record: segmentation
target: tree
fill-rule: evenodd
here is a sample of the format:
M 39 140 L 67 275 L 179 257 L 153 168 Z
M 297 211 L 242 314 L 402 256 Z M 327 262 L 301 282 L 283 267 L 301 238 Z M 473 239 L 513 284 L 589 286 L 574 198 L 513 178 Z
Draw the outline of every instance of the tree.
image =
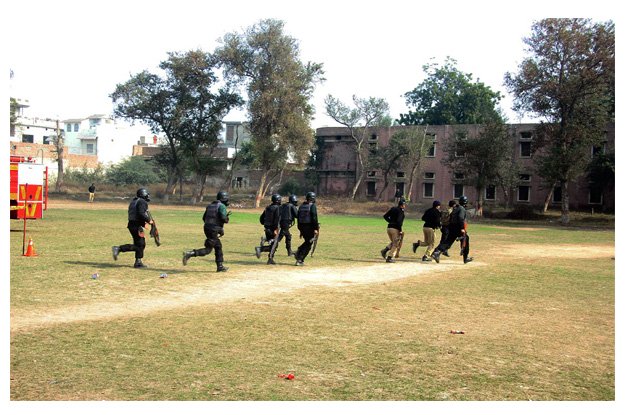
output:
M 55 186 L 55 190 L 59 192 L 63 190 L 64 182 L 64 142 L 63 133 L 60 128 L 59 124 L 59 120 L 56 120 L 56 124 L 55 135 L 50 137 L 51 140 L 54 145 L 53 151 L 57 162 L 57 177 Z
M 484 203 L 484 191 L 487 186 L 494 185 L 498 182 L 503 183 L 503 178 L 508 178 L 507 173 L 511 168 L 513 141 L 506 125 L 500 122 L 490 121 L 480 126 L 477 134 L 473 135 L 461 128 L 445 145 L 446 156 L 443 161 L 453 171 L 463 173 L 465 181 L 473 185 L 477 195 L 477 207 L 479 211 Z
M 115 115 L 133 121 L 145 122 L 155 132 L 162 132 L 166 138 L 166 144 L 161 147 L 161 153 L 157 159 L 167 168 L 168 183 L 165 192 L 166 199 L 173 193 L 177 180 L 183 176 L 186 158 L 190 167 L 196 174 L 196 185 L 194 191 L 194 200 L 199 199 L 207 173 L 211 171 L 213 164 L 211 158 L 213 149 L 217 146 L 222 119 L 230 109 L 241 104 L 241 98 L 235 93 L 230 91 L 228 85 L 217 88 L 218 80 L 215 74 L 216 61 L 212 56 L 200 50 L 183 53 L 168 52 L 168 60 L 161 62 L 159 66 L 163 72 L 162 76 L 145 71 L 133 76 L 127 82 L 117 85 L 115 91 L 110 95 L 115 105 L 114 111 Z
M 427 132 L 427 126 L 409 126 L 395 133 L 392 138 L 400 141 L 405 149 L 407 150 L 403 157 L 402 162 L 406 169 L 410 172 L 409 176 L 408 187 L 407 200 L 411 201 L 413 185 L 417 178 L 423 159 L 427 154 L 429 150 L 434 144 L 434 140 Z
M 380 202 L 384 193 L 388 186 L 391 173 L 396 172 L 401 166 L 401 160 L 404 155 L 408 153 L 408 149 L 403 140 L 399 139 L 394 135 L 389 142 L 387 146 L 382 147 L 371 155 L 371 167 L 381 170 L 383 179 L 383 187 L 378 193 L 377 201 Z
M 561 223 L 569 224 L 569 199 L 568 184 L 584 172 L 589 161 L 590 148 L 603 140 L 607 123 L 614 120 L 615 74 L 615 30 L 613 22 L 594 23 L 589 19 L 544 19 L 533 24 L 531 36 L 525 39 L 530 56 L 526 57 L 519 66 L 517 74 L 505 73 L 505 84 L 514 95 L 514 108 L 518 113 L 527 112 L 543 119 L 538 129 L 533 151 L 538 174 L 549 183 L 559 182 L 562 190 Z
M 610 152 L 605 154 L 596 154 L 588 165 L 586 171 L 589 183 L 600 188 L 604 200 L 608 189 L 614 189 L 615 181 L 615 152 Z
M 339 100 L 331 95 L 328 95 L 325 99 L 326 114 L 338 123 L 348 128 L 351 138 L 355 144 L 357 161 L 356 170 L 356 180 L 352 190 L 351 198 L 354 200 L 369 167 L 369 148 L 366 144 L 371 135 L 371 129 L 382 124 L 383 120 L 388 120 L 389 105 L 384 99 L 371 97 L 366 99 L 362 99 L 355 96 L 352 97 L 354 104 L 353 108 L 348 107 Z
M 127 185 L 133 185 L 146 186 L 159 181 L 159 177 L 150 161 L 146 161 L 142 156 L 132 156 L 112 166 L 106 171 L 106 181 L 118 186 Z
M 456 61 L 448 57 L 442 67 L 435 63 L 427 64 L 422 67 L 426 75 L 426 79 L 414 89 L 404 95 L 408 107 L 414 107 L 406 114 L 401 114 L 398 122 L 402 125 L 443 125 L 466 124 L 479 124 L 492 120 L 502 121 L 498 104 L 501 99 L 500 93 L 493 90 L 478 80 L 474 82 L 471 74 L 467 74 L 458 70 Z
M 300 61 L 298 41 L 283 33 L 284 23 L 278 20 L 266 19 L 250 27 L 243 33 L 228 33 L 220 41 L 222 45 L 216 51 L 228 79 L 234 80 L 245 86 L 247 93 L 247 107 L 251 140 L 249 148 L 253 155 L 253 166 L 261 170 L 261 178 L 254 205 L 259 206 L 268 189 L 280 178 L 289 161 L 293 161 L 297 164 L 303 164 L 313 144 L 314 134 L 310 124 L 314 109 L 310 102 L 315 84 L 323 79 L 322 65 L 309 62 L 305 64 Z

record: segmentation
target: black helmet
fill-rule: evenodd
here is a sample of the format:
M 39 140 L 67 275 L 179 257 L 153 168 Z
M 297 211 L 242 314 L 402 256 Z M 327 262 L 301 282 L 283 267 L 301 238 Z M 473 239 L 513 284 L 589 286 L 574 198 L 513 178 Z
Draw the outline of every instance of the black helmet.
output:
M 464 195 L 459 197 L 459 204 L 462 206 L 466 206 L 468 202 L 468 198 Z
M 406 203 L 406 199 L 404 197 L 400 197 L 398 201 L 398 206 L 405 205 Z
M 315 202 L 316 198 L 316 194 L 313 192 L 308 192 L 305 197 L 307 201 L 311 202 Z
M 150 195 L 146 188 L 141 188 L 137 190 L 136 195 L 137 197 L 149 202 L 150 200 Z
M 297 205 L 298 201 L 297 196 L 295 195 L 290 195 L 288 200 L 290 204 Z
M 282 197 L 281 199 L 281 195 L 277 194 L 272 194 L 271 199 L 272 203 L 276 204 L 277 203 L 281 203 Z
M 223 191 L 219 191 L 217 194 L 216 199 L 221 202 L 225 205 L 228 206 L 229 204 L 229 196 L 227 192 Z

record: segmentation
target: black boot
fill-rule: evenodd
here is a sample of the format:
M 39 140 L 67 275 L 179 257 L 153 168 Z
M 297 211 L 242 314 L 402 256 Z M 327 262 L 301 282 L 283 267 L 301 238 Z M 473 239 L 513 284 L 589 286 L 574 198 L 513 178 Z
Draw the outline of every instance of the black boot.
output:
M 380 251 L 381 255 L 385 260 L 386 258 L 387 254 L 390 249 L 388 247 L 384 248 L 384 249 Z
M 273 258 L 269 257 L 271 258 L 268 258 L 267 265 L 276 265 L 276 264 Z
M 386 258 L 386 262 L 389 263 L 395 263 L 395 260 L 390 256 L 389 256 Z
M 195 257 L 196 255 L 196 254 L 195 250 L 191 250 L 189 251 L 184 251 L 183 254 L 182 260 L 183 266 L 186 266 L 187 264 L 188 259 L 191 257 Z
M 135 258 L 134 268 L 147 268 L 147 265 L 144 264 L 143 265 L 142 260 L 137 258 L 136 260 Z
M 415 242 L 417 243 L 413 243 L 412 249 L 413 253 L 416 253 L 416 251 L 419 247 L 421 242 L 419 241 Z
M 216 272 L 226 272 L 228 269 L 228 267 L 224 267 L 223 264 L 224 263 L 218 263 Z

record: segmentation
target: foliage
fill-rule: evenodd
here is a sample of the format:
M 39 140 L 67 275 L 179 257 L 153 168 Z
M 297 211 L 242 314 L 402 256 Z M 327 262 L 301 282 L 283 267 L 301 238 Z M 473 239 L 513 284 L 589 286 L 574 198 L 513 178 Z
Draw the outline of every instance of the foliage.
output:
M 475 187 L 479 206 L 483 206 L 484 190 L 487 186 L 502 183 L 507 174 L 514 164 L 512 156 L 513 139 L 504 123 L 487 121 L 484 125 L 480 126 L 477 134 L 471 134 L 466 131 L 457 131 L 450 141 L 445 144 L 446 155 L 443 161 L 452 171 L 464 173 L 465 181 Z
M 78 184 L 82 184 L 101 183 L 106 180 L 106 173 L 104 168 L 101 163 L 96 168 L 92 169 L 85 166 L 78 168 L 68 168 L 65 172 L 65 177 L 66 181 L 71 182 Z
M 350 107 L 331 95 L 328 95 L 325 99 L 325 107 L 327 115 L 340 124 L 348 128 L 350 135 L 356 146 L 356 154 L 358 163 L 356 175 L 357 179 L 352 189 L 352 193 L 351 197 L 353 201 L 369 167 L 369 149 L 366 145 L 367 140 L 371 137 L 371 131 L 374 127 L 383 126 L 388 123 L 388 118 L 389 106 L 385 99 L 372 97 L 363 99 L 354 95 L 352 98 L 354 106 Z
M 201 179 L 208 171 L 208 165 L 200 162 L 200 154 L 205 151 L 211 152 L 217 144 L 217 136 L 221 127 L 220 121 L 228 110 L 240 104 L 240 97 L 228 89 L 227 85 L 216 91 L 217 78 L 214 72 L 215 61 L 210 55 L 200 50 L 183 53 L 168 53 L 168 60 L 160 63 L 161 75 L 143 71 L 133 76 L 123 84 L 118 84 L 114 92 L 110 95 L 115 105 L 114 111 L 115 115 L 133 121 L 143 121 L 155 132 L 162 132 L 166 138 L 166 144 L 162 146 L 160 156 L 155 159 L 167 167 L 168 179 L 167 194 L 171 194 L 178 178 L 184 176 L 184 170 L 188 168 L 196 171 Z
M 426 75 L 426 79 L 414 89 L 404 95 L 408 107 L 414 107 L 406 114 L 400 114 L 399 123 L 403 125 L 443 125 L 466 124 L 481 124 L 492 120 L 503 121 L 498 105 L 502 97 L 499 92 L 495 92 L 489 87 L 478 80 L 474 82 L 471 74 L 464 73 L 458 70 L 456 61 L 448 57 L 442 67 L 435 63 L 426 64 L 422 67 Z
M 159 182 L 160 179 L 158 175 L 154 170 L 155 166 L 151 162 L 147 161 L 141 156 L 132 156 L 115 165 L 111 166 L 106 173 L 106 178 L 107 182 L 117 185 L 125 185 L 129 184 L 146 185 Z
M 252 138 L 249 150 L 253 154 L 254 165 L 262 170 L 261 182 L 256 197 L 257 207 L 273 180 L 278 177 L 290 158 L 301 164 L 305 161 L 313 142 L 314 136 L 310 123 L 314 109 L 310 102 L 315 84 L 323 79 L 322 65 L 309 62 L 305 64 L 300 60 L 298 41 L 284 33 L 284 22 L 272 19 L 265 19 L 250 27 L 243 33 L 228 33 L 221 40 L 221 45 L 215 52 L 223 67 L 226 78 L 236 81 L 245 86 L 247 93 L 247 109 L 249 117 L 249 128 Z
M 532 35 L 525 40 L 530 56 L 526 57 L 519 66 L 517 74 L 506 73 L 505 83 L 514 96 L 514 109 L 518 112 L 528 112 L 545 120 L 537 130 L 536 150 L 540 149 L 534 157 L 538 174 L 548 182 L 560 182 L 562 190 L 562 223 L 567 224 L 569 220 L 568 184 L 586 170 L 590 147 L 597 144 L 603 139 L 606 124 L 614 119 L 615 59 L 615 30 L 613 22 L 594 23 L 589 19 L 551 19 L 538 20 L 532 27 Z
M 305 193 L 305 187 L 296 180 L 292 178 L 288 178 L 279 188 L 279 192 L 282 196 L 293 195 L 301 195 Z
M 401 142 L 406 151 L 402 160 L 402 164 L 410 173 L 409 175 L 407 200 L 412 201 L 412 194 L 413 184 L 416 180 L 423 160 L 430 148 L 434 145 L 434 141 L 433 137 L 428 135 L 427 130 L 427 126 L 410 126 L 402 129 L 394 134 L 391 140 L 397 140 Z
M 371 167 L 377 169 L 381 170 L 383 179 L 383 187 L 378 192 L 377 202 L 381 201 L 384 193 L 388 186 L 389 182 L 389 176 L 401 168 L 402 164 L 402 157 L 407 154 L 409 150 L 404 140 L 402 140 L 395 135 L 394 135 L 389 142 L 387 146 L 382 147 L 371 155 Z

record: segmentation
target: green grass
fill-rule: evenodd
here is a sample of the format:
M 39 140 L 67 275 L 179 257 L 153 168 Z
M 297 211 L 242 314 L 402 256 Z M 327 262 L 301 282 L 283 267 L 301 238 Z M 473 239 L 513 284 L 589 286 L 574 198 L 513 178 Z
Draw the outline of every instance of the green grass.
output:
M 279 401 L 512 400 L 609 401 L 615 399 L 614 334 L 614 259 L 594 252 L 614 251 L 614 229 L 594 230 L 539 226 L 514 227 L 505 222 L 483 222 L 471 224 L 472 250 L 477 263 L 457 266 L 450 271 L 437 271 L 436 264 L 421 264 L 407 246 L 421 236 L 421 222 L 410 218 L 406 222 L 406 243 L 400 263 L 411 264 L 402 278 L 374 284 L 316 285 L 255 298 L 233 298 L 224 302 L 193 304 L 107 318 L 29 327 L 11 332 L 11 400 L 128 400 Z M 304 268 L 295 268 L 279 246 L 278 267 L 269 268 L 252 254 L 262 231 L 257 212 L 234 211 L 223 242 L 228 273 L 215 273 L 214 257 L 193 258 L 185 268 L 180 263 L 182 249 L 201 247 L 204 239 L 201 221 L 202 209 L 169 208 L 152 204 L 164 244 L 158 248 L 149 240 L 145 260 L 149 270 L 133 270 L 131 253 L 112 261 L 109 246 L 131 241 L 125 226 L 125 206 L 117 205 L 79 209 L 49 209 L 44 220 L 28 224 L 39 257 L 21 257 L 21 232 L 11 232 L 11 310 L 13 317 L 90 306 L 111 309 L 151 299 L 174 299 L 190 290 L 199 293 L 208 288 L 246 278 L 268 278 L 272 273 L 305 272 L 325 267 L 333 272 L 380 264 L 379 250 L 388 242 L 382 218 L 322 214 L 319 248 Z M 293 382 L 278 378 L 279 373 L 296 373 Z M 413 263 L 415 271 L 429 266 L 432 272 L 410 275 Z M 454 247 L 454 257 L 440 262 L 460 264 Z M 449 329 L 465 329 L 465 335 L 450 335 Z

